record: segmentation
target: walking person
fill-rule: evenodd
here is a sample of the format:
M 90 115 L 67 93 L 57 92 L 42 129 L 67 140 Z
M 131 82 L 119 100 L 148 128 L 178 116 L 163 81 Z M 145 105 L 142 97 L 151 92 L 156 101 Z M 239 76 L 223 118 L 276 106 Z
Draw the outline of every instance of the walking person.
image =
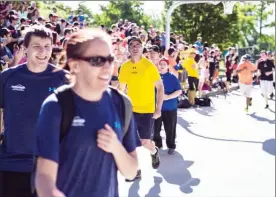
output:
M 257 64 L 258 72 L 260 76 L 260 83 L 262 94 L 265 100 L 265 107 L 266 109 L 269 108 L 268 99 L 273 92 L 273 72 L 275 72 L 275 66 L 273 62 L 267 58 L 267 52 L 265 51 L 261 51 L 261 57 Z
M 71 106 L 67 105 L 66 107 L 74 107 L 75 110 L 66 135 L 60 136 L 61 131 L 60 125 L 64 125 L 65 113 L 62 112 L 58 94 L 52 94 L 45 100 L 42 106 L 36 129 L 37 137 L 37 163 L 35 185 L 39 197 L 110 197 L 119 197 L 118 188 L 117 171 L 119 170 L 122 175 L 129 179 L 133 179 L 137 173 L 138 165 L 136 147 L 140 146 L 140 141 L 134 125 L 134 119 L 132 118 L 131 103 L 129 102 L 131 123 L 126 127 L 127 132 L 123 134 L 123 128 L 125 124 L 122 113 L 123 108 L 129 109 L 125 106 L 123 100 L 127 98 L 121 94 L 115 94 L 115 90 L 109 89 L 109 84 L 112 76 L 114 59 L 112 52 L 112 46 L 111 37 L 99 30 L 84 29 L 72 34 L 67 43 L 66 50 L 67 59 L 66 66 L 69 67 L 71 74 L 71 85 L 62 87 L 69 93 L 67 99 L 72 101 Z
M 175 141 L 176 135 L 177 113 L 178 96 L 180 96 L 182 92 L 180 83 L 176 76 L 172 74 L 168 71 L 169 67 L 169 62 L 166 58 L 162 58 L 159 63 L 158 65 L 158 69 L 160 73 L 164 86 L 164 92 L 165 90 L 164 98 L 163 96 L 164 100 L 162 107 L 161 117 L 155 120 L 154 127 L 154 135 L 153 139 L 155 143 L 158 148 L 162 148 L 162 139 L 160 135 L 162 124 L 163 122 L 166 135 L 166 143 L 168 150 L 168 154 L 172 155 L 175 151 L 176 146 Z
M 154 124 L 154 120 L 161 116 L 161 110 L 163 101 L 164 89 L 162 81 L 159 73 L 156 66 L 149 60 L 142 55 L 143 48 L 141 40 L 137 37 L 131 37 L 128 42 L 128 46 L 131 58 L 121 66 L 119 77 L 119 87 L 121 91 L 126 91 L 127 86 L 127 93 L 131 100 L 133 105 L 134 116 L 138 131 L 143 147 L 149 150 L 151 155 L 152 161 L 152 167 L 156 170 L 160 164 L 159 151 L 157 147 L 155 147 L 155 143 L 151 140 L 152 138 Z M 141 177 L 141 171 L 139 170 L 137 173 L 136 179 Z M 155 95 L 155 87 L 157 91 L 157 95 Z
M 253 73 L 257 70 L 256 66 L 252 63 L 250 62 L 251 58 L 251 56 L 247 54 L 243 56 L 241 62 L 238 66 L 235 72 L 238 74 L 239 80 L 239 85 L 241 93 L 246 97 L 246 104 L 245 111 L 248 112 L 249 106 L 253 105 L 252 104 L 252 91 Z
M 35 126 L 41 105 L 46 97 L 52 93 L 56 88 L 66 83 L 65 71 L 52 65 L 48 64 L 52 51 L 52 32 L 45 27 L 36 25 L 29 28 L 25 36 L 23 44 L 27 57 L 27 63 L 23 64 L 7 69 L 0 74 L 0 106 L 3 110 L 4 118 L 4 136 L 0 149 L 0 197 L 28 197 L 32 196 L 31 189 L 31 176 L 34 166 L 34 152 L 36 142 L 35 133 Z

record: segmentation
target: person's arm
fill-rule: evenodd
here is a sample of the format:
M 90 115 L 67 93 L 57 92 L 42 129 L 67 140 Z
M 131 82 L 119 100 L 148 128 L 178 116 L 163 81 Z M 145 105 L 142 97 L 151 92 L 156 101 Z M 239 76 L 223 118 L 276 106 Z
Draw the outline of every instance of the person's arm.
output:
M 120 68 L 119 75 L 118 77 L 119 83 L 118 87 L 120 91 L 125 92 L 126 92 L 127 83 L 128 79 L 128 74 L 126 69 L 126 65 L 124 64 L 122 64 Z
M 121 174 L 126 178 L 131 180 L 134 179 L 137 173 L 138 167 L 138 163 L 137 154 L 135 148 L 132 152 L 128 153 L 122 144 L 119 140 L 116 134 L 112 128 L 107 124 L 106 124 L 104 128 L 98 131 L 98 137 L 97 141 L 98 147 L 104 151 L 112 154 L 115 160 L 116 165 Z
M 57 173 L 58 169 L 58 165 L 56 162 L 40 157 L 37 160 L 36 175 L 35 179 L 36 191 L 39 197 L 65 197 L 65 195 L 58 190 L 56 186 Z
M 155 82 L 155 87 L 157 90 L 157 94 L 156 109 L 154 114 L 153 117 L 155 119 L 159 118 L 161 114 L 162 105 L 163 105 L 164 90 L 164 86 L 162 81 L 161 79 Z
M 37 124 L 36 122 L 35 132 L 37 136 L 36 140 L 37 142 L 36 151 L 35 155 L 38 157 L 36 167 L 35 182 L 35 186 L 37 193 L 39 197 L 62 197 L 66 196 L 57 189 L 56 184 L 57 175 L 59 159 L 59 138 L 61 118 L 61 113 L 59 104 L 55 95 L 51 95 L 46 99 L 42 105 L 38 119 Z
M 164 98 L 164 100 L 168 100 L 173 99 L 178 97 L 182 94 L 182 90 L 177 90 L 172 93 L 168 95 Z

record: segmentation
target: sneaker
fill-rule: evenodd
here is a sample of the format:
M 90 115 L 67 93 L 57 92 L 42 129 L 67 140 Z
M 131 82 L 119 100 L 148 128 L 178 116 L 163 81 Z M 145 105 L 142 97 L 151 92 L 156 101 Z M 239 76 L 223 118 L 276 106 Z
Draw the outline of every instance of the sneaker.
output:
M 252 106 L 252 97 L 250 100 L 249 106 Z
M 246 107 L 245 110 L 245 112 L 248 112 L 248 107 Z
M 175 150 L 173 149 L 169 149 L 168 152 L 169 155 L 173 155 L 175 152 Z
M 269 105 L 267 105 L 266 104 L 265 109 L 268 109 L 269 107 Z
M 152 159 L 152 165 L 153 169 L 157 169 L 158 168 L 160 164 L 159 149 L 156 147 L 157 152 L 153 155 L 151 155 Z
M 273 92 L 270 96 L 271 101 L 272 100 L 274 96 L 274 94 Z
M 132 182 L 136 180 L 141 179 L 141 172 L 140 168 L 137 172 L 137 174 L 135 178 L 131 180 L 127 179 L 124 180 L 127 182 Z

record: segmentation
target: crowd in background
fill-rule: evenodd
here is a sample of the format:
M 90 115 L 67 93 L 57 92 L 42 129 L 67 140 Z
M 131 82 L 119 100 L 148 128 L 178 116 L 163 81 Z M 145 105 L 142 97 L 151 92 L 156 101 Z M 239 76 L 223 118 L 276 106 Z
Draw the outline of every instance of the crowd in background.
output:
M 114 72 L 112 81 L 112 85 L 116 86 L 120 65 L 129 58 L 129 53 L 127 43 L 130 37 L 135 36 L 140 38 L 144 47 L 143 54 L 149 59 L 157 65 L 160 59 L 164 56 L 168 59 L 169 63 L 170 72 L 177 76 L 182 85 L 183 89 L 187 88 L 187 81 L 189 74 L 185 65 L 183 65 L 184 61 L 189 55 L 192 50 L 195 54 L 194 58 L 197 65 L 197 74 L 195 76 L 198 80 L 195 84 L 198 91 L 198 96 L 201 96 L 202 91 L 209 91 L 216 87 L 217 82 L 221 80 L 219 76 L 220 66 L 225 65 L 226 69 L 224 74 L 226 77 L 226 89 L 229 90 L 231 82 L 237 82 L 237 76 L 233 76 L 233 72 L 237 67 L 240 58 L 237 50 L 233 47 L 229 47 L 228 52 L 224 58 L 221 51 L 215 44 L 210 44 L 207 42 L 203 42 L 200 35 L 194 43 L 186 43 L 185 36 L 173 33 L 170 34 L 170 47 L 166 52 L 166 37 L 165 32 L 160 31 L 151 24 L 147 30 L 143 25 L 140 26 L 126 19 L 121 19 L 116 23 L 107 28 L 104 24 L 99 27 L 111 36 L 113 41 L 113 51 L 116 58 Z M 22 45 L 25 32 L 28 27 L 35 24 L 40 24 L 45 26 L 51 30 L 53 35 L 53 49 L 50 63 L 57 64 L 60 60 L 61 64 L 65 59 L 62 52 L 66 43 L 72 32 L 74 32 L 87 26 L 86 20 L 82 10 L 72 11 L 70 15 L 66 18 L 59 17 L 57 9 L 54 7 L 47 18 L 41 16 L 34 0 L 29 5 L 26 1 L 22 1 L 16 8 L 12 2 L 1 1 L 0 29 L 1 45 L 0 51 L 1 69 L 24 63 L 26 59 Z M 269 56 L 273 57 L 276 54 L 268 52 Z

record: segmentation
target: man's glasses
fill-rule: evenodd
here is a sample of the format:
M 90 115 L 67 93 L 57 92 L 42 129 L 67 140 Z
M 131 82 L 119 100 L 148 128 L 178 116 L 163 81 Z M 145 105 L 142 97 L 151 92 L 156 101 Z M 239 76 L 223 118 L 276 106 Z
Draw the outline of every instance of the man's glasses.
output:
M 104 66 L 106 62 L 109 62 L 110 64 L 114 62 L 115 58 L 113 55 L 110 55 L 106 56 L 98 56 L 86 57 L 82 57 L 76 58 L 82 60 L 83 60 L 89 63 L 91 66 L 96 67 L 100 67 Z

